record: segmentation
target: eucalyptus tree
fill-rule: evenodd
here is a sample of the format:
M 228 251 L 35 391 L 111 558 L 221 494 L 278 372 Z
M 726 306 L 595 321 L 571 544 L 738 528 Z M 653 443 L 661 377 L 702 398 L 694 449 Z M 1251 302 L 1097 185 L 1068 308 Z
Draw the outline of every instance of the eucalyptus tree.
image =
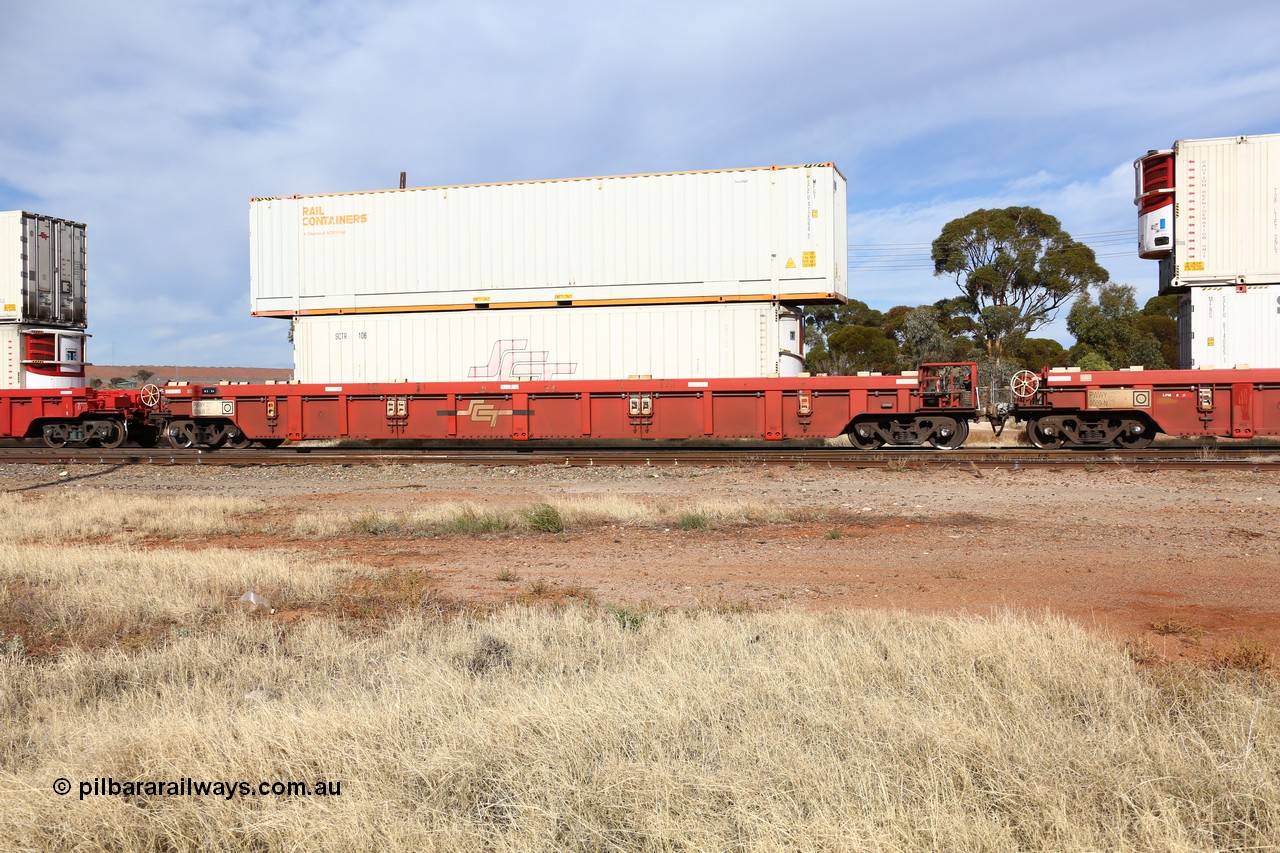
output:
M 931 247 L 936 276 L 953 275 L 967 311 L 974 321 L 976 340 L 983 346 L 997 374 L 1006 355 L 1021 344 L 1029 334 L 1054 319 L 1059 309 L 1074 297 L 1087 292 L 1090 286 L 1105 284 L 1109 277 L 1090 247 L 1074 240 L 1062 227 L 1058 219 L 1034 207 L 1009 207 L 1001 209 L 981 209 L 947 223 Z

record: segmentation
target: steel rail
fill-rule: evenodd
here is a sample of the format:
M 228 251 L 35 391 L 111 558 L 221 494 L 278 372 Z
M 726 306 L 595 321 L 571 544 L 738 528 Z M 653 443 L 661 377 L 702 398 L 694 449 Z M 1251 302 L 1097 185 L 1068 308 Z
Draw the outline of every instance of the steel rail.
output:
M 1030 448 L 971 447 L 950 451 L 911 449 L 866 451 L 827 447 L 782 448 L 772 447 L 659 448 L 609 447 L 577 448 L 369 448 L 287 447 L 275 449 L 219 450 L 61 448 L 0 448 L 0 464 L 215 466 L 393 465 L 440 464 L 491 466 L 555 465 L 569 467 L 615 466 L 710 467 L 797 466 L 902 470 L 961 467 L 1025 469 L 1105 466 L 1173 470 L 1243 469 L 1280 469 L 1280 446 L 1165 446 L 1134 450 L 1111 449 L 1042 451 Z

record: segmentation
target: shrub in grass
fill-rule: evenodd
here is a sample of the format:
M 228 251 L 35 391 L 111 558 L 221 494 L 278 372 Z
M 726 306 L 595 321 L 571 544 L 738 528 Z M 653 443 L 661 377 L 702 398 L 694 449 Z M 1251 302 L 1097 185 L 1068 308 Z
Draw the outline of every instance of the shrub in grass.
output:
M 646 618 L 646 614 L 639 610 L 633 608 L 622 606 L 610 608 L 611 613 L 617 621 L 622 629 L 626 630 L 637 631 L 643 626 Z
M 686 530 L 703 530 L 708 529 L 711 525 L 711 519 L 706 513 L 700 510 L 693 510 L 683 513 L 677 520 L 676 525 L 679 529 Z
M 471 507 L 466 507 L 444 524 L 442 532 L 457 534 L 487 534 L 504 532 L 510 530 L 512 523 L 510 519 L 493 513 L 479 512 Z
M 565 528 L 564 519 L 559 509 L 547 503 L 538 503 L 528 508 L 525 512 L 525 519 L 530 529 L 538 532 L 555 533 L 563 532 Z
M 375 513 L 369 512 L 356 516 L 350 520 L 350 527 L 354 533 L 378 536 L 395 533 L 399 527 L 397 520 Z

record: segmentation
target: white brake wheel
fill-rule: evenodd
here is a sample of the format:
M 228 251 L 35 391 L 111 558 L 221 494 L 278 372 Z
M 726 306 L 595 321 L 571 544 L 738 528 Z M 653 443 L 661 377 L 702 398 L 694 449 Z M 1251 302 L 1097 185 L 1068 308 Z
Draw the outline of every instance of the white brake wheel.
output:
M 1016 399 L 1021 400 L 1027 400 L 1034 396 L 1038 390 L 1040 382 L 1039 375 L 1026 369 L 1017 371 L 1011 378 L 1010 387 Z

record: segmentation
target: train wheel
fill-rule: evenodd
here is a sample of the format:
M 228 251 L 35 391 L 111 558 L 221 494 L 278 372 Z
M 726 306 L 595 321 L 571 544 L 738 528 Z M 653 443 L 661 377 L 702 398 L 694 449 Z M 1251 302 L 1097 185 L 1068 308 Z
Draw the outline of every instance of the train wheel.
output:
M 1154 440 L 1156 434 L 1138 421 L 1130 421 L 1125 423 L 1125 429 L 1115 438 L 1114 443 L 1121 448 L 1130 449 L 1142 449 L 1148 447 Z M 1138 426 L 1141 431 L 1136 433 L 1132 431 L 1134 426 Z
M 43 442 L 48 448 L 59 449 L 66 447 L 69 441 L 69 432 L 68 427 L 64 424 L 52 424 L 45 427 L 42 436 Z
M 237 429 L 233 435 L 229 435 L 224 446 L 233 449 L 246 449 L 252 444 L 252 440 Z
M 100 446 L 104 448 L 113 449 L 118 448 L 124 444 L 127 436 L 127 431 L 123 422 L 114 420 L 108 422 L 107 431 L 106 435 L 99 440 Z
M 861 450 L 874 450 L 883 446 L 885 441 L 870 424 L 861 424 L 853 427 L 847 434 L 854 448 Z
M 193 423 L 189 421 L 175 421 L 170 424 L 166 435 L 171 446 L 181 449 L 188 449 L 195 446 L 196 442 Z
M 962 446 L 969 436 L 969 426 L 967 421 L 959 420 L 953 430 L 945 437 L 941 436 L 936 432 L 928 441 L 934 448 L 942 450 L 953 450 Z
M 265 439 L 259 439 L 255 441 L 266 449 L 275 449 L 281 446 L 286 440 L 282 438 L 269 438 Z
M 1042 428 L 1038 420 L 1033 419 L 1027 421 L 1026 433 L 1031 443 L 1036 447 L 1042 449 L 1058 449 L 1064 446 L 1067 440 L 1059 431 L 1048 432 L 1046 428 Z

